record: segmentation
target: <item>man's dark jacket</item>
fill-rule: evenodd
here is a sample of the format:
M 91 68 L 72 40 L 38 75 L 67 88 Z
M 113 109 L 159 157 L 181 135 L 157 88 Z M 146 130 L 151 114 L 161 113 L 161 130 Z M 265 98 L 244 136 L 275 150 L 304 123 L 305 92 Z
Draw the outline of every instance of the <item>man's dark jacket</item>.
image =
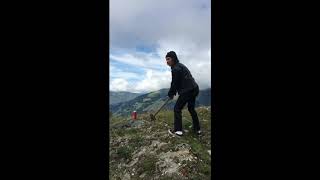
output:
M 178 92 L 179 95 L 194 89 L 198 87 L 198 85 L 195 81 L 190 72 L 186 66 L 178 62 L 173 66 L 171 67 L 172 75 L 172 80 L 170 89 L 167 96 L 172 97 Z

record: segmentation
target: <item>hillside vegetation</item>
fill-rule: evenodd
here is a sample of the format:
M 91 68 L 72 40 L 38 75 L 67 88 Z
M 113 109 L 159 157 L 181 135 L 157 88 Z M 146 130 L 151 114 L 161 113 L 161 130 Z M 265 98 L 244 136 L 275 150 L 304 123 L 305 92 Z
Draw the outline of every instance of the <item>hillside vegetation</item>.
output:
M 112 116 L 110 123 L 110 144 L 109 178 L 114 180 L 119 179 L 143 179 L 147 180 L 156 179 L 194 179 L 203 180 L 210 179 L 211 175 L 211 123 L 211 106 L 206 107 L 200 107 L 196 109 L 198 113 L 199 118 L 203 133 L 200 137 L 192 133 L 192 120 L 189 113 L 185 108 L 183 111 L 183 127 L 185 131 L 184 136 L 180 137 L 173 136 L 168 133 L 168 129 L 173 127 L 173 111 L 163 110 L 156 117 L 157 121 L 150 121 L 148 113 L 138 114 L 138 120 L 132 121 L 120 116 Z
M 118 92 L 110 91 L 109 94 L 109 104 L 112 105 L 110 104 L 115 104 L 128 101 L 133 99 L 143 94 L 139 93 L 135 93 L 127 92 L 121 91 L 123 92 Z

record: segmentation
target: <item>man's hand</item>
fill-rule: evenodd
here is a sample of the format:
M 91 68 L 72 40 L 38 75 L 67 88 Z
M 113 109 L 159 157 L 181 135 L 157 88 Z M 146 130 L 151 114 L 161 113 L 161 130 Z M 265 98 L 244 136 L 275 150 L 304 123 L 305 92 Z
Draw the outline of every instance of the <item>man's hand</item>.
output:
M 170 99 L 173 99 L 176 94 L 176 92 L 170 91 L 169 91 L 167 95 Z

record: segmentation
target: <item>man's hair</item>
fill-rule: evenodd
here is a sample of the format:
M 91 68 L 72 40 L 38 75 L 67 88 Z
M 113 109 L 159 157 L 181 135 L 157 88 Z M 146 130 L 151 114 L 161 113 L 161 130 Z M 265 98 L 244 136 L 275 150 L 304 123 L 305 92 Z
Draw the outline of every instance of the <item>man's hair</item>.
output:
M 176 63 L 180 62 L 179 61 L 179 60 L 175 52 L 173 51 L 171 51 L 167 53 L 166 56 L 167 57 L 171 57 L 175 62 Z

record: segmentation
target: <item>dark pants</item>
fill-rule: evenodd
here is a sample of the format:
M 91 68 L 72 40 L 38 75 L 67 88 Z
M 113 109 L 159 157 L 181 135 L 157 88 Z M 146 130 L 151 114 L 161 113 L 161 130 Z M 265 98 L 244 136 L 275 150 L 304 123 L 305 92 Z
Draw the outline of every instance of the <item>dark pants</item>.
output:
M 191 115 L 193 122 L 193 129 L 196 131 L 200 130 L 200 126 L 199 121 L 197 114 L 195 110 L 195 102 L 196 98 L 199 93 L 199 88 L 195 88 L 195 89 L 185 93 L 181 94 L 178 99 L 175 105 L 174 110 L 174 130 L 177 131 L 182 131 L 182 110 L 184 106 L 188 103 L 188 110 Z

